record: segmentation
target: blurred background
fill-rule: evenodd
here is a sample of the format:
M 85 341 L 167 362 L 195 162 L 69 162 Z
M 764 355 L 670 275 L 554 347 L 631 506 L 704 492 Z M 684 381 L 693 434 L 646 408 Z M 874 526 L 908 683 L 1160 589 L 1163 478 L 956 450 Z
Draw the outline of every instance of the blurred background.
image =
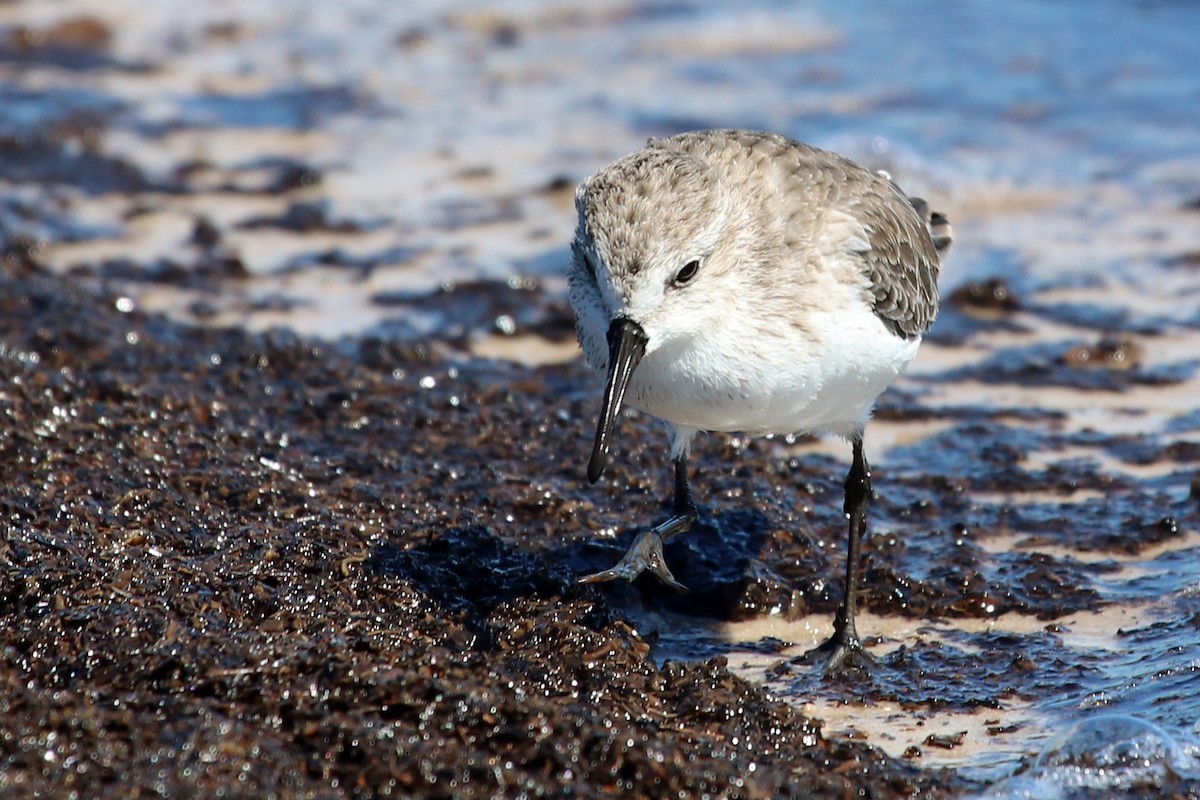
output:
M 1197 248 L 1194 204 L 1200 201 L 1199 5 L 1185 2 L 913 2 L 892 10 L 867 2 L 593 2 L 585 5 L 528 0 L 514 2 L 231 0 L 199 4 L 137 0 L 9 0 L 0 4 L 0 234 L 11 259 L 33 249 L 43 264 L 125 286 L 139 305 L 205 324 L 282 325 L 329 337 L 373 331 L 393 336 L 436 334 L 452 322 L 408 301 L 445 283 L 529 278 L 559 289 L 573 220 L 570 196 L 576 181 L 653 136 L 706 127 L 769 128 L 889 170 L 909 192 L 928 195 L 953 217 L 959 241 L 942 288 L 1001 274 L 1015 291 L 1038 291 L 1063 284 L 1156 291 L 1155 267 Z
M 906 191 L 926 197 L 953 220 L 957 243 L 942 276 L 943 315 L 900 388 L 948 419 L 964 407 L 1033 410 L 1028 474 L 1050 474 L 1064 464 L 1123 476 L 1125 510 L 1156 496 L 1139 514 L 1196 503 L 1200 334 L 1200 3 L 1144 0 L 874 3 L 856 0 L 510 2 L 235 0 L 0 0 L 0 247 L 11 268 L 47 268 L 117 293 L 119 308 L 164 312 L 187 323 L 264 329 L 279 326 L 344 344 L 371 338 L 436 341 L 449 352 L 537 364 L 577 358 L 563 277 L 574 220 L 572 193 L 577 181 L 653 136 L 710 126 L 771 129 L 888 171 Z M 1089 527 L 1120 513 L 1100 490 L 1067 497 L 1025 499 L 1048 518 L 1084 521 L 1052 543 L 1022 543 L 1019 526 L 986 544 L 990 552 L 1034 546 L 1095 570 L 1093 589 L 1127 617 L 1085 615 L 1062 627 L 1066 650 L 1080 654 L 1080 683 L 1018 712 L 1016 758 L 1030 758 L 1047 734 L 1092 708 L 1115 709 L 1194 743 L 1196 712 L 1178 699 L 1193 696 L 1200 644 L 1196 624 L 1156 629 L 1156 621 L 1197 614 L 1200 535 L 1185 515 L 1162 547 L 1089 554 Z M 879 420 L 870 436 L 895 475 L 919 474 L 932 452 L 962 457 L 969 435 Z M 974 507 L 1006 521 L 1013 497 L 979 497 Z M 1118 619 L 1142 631 L 1136 642 L 1116 639 Z M 1045 621 L 1030 619 L 1022 633 L 1041 632 Z

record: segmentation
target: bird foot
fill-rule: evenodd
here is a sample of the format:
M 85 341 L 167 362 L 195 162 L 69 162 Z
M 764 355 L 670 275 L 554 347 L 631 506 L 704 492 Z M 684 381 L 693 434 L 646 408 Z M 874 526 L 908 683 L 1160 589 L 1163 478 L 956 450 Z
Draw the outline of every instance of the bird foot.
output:
M 652 529 L 642 532 L 630 547 L 619 563 L 610 569 L 584 576 L 579 579 L 579 583 L 600 583 L 620 579 L 631 582 L 644 572 L 648 571 L 657 577 L 662 583 L 679 592 L 686 593 L 689 589 L 676 580 L 667 566 L 663 554 L 663 539 L 657 531 Z
M 840 631 L 836 631 L 830 638 L 820 645 L 793 659 L 791 663 L 812 664 L 816 662 L 823 662 L 823 672 L 828 677 L 846 677 L 858 672 L 871 672 L 879 667 L 879 662 L 865 650 L 858 636 Z

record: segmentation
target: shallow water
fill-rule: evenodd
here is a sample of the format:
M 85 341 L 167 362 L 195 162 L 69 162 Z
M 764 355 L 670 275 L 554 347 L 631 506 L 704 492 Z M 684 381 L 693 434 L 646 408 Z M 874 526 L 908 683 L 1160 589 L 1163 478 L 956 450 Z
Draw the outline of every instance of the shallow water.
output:
M 556 3 L 353 2 L 336 5 L 269 0 L 209 4 L 24 0 L 0 5 L 0 28 L 31 31 L 0 49 L 0 136 L 17 144 L 0 154 L 0 227 L 9 259 L 29 250 L 56 269 L 121 290 L 133 305 L 199 323 L 263 329 L 279 325 L 330 339 L 449 340 L 457 352 L 542 364 L 573 354 L 562 296 L 573 183 L 650 136 L 701 126 L 772 128 L 881 168 L 952 216 L 958 242 L 941 279 L 945 296 L 973 281 L 1002 278 L 1010 303 L 950 299 L 934 333 L 868 433 L 884 501 L 873 521 L 874 548 L 900 537 L 906 574 L 933 583 L 950 530 L 963 531 L 988 586 L 976 610 L 939 608 L 931 618 L 890 614 L 865 620 L 881 656 L 904 646 L 931 665 L 968 662 L 1004 667 L 1021 651 L 1038 666 L 1031 681 L 976 712 L 984 692 L 962 694 L 950 682 L 874 688 L 897 702 L 861 704 L 803 674 L 768 677 L 763 670 L 817 640 L 828 615 L 774 615 L 715 627 L 688 655 L 728 654 L 730 664 L 827 720 L 827 731 L 853 732 L 918 764 L 952 764 L 987 786 L 1020 769 L 1021 778 L 992 786 L 992 796 L 1054 796 L 1039 780 L 1068 791 L 1055 756 L 1072 725 L 1110 713 L 1151 724 L 1179 748 L 1159 759 L 1185 774 L 1197 748 L 1200 592 L 1196 473 L 1200 457 L 1200 312 L 1200 50 L 1200 6 L 1187 3 L 907 3 L 901 15 L 866 3 L 656 3 L 598 2 L 573 10 Z M 1036 557 L 1049 559 L 1077 592 L 1052 609 L 1005 594 L 1014 569 Z M 108 26 L 109 41 L 54 46 L 53 25 L 84 13 Z M 778 443 L 778 456 L 822 463 L 833 476 L 847 457 L 841 443 Z M 931 481 L 959 485 L 933 519 L 900 513 Z M 642 617 L 659 633 L 663 658 L 680 653 L 672 637 L 694 638 L 695 618 Z M 708 498 L 715 515 L 735 508 L 736 497 Z M 917 690 L 949 699 L 913 710 Z M 744 477 L 743 504 L 769 476 Z M 968 736 L 922 746 L 929 730 Z M 835 563 L 841 533 L 822 533 Z M 1007 611 L 988 612 L 993 594 Z

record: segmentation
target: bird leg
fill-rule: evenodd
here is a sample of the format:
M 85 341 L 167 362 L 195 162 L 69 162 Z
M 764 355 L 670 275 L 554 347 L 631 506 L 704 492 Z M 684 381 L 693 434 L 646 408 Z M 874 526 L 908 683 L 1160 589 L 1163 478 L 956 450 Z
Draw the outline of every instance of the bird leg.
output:
M 810 654 L 826 655 L 825 670 L 828 675 L 843 671 L 843 667 L 869 667 L 876 662 L 864 649 L 856 628 L 856 613 L 861 557 L 862 539 L 865 531 L 867 506 L 871 493 L 870 470 L 864 455 L 862 440 L 860 435 L 853 440 L 853 461 L 844 485 L 845 492 L 844 511 L 849 523 L 846 567 L 845 598 L 835 617 L 833 635 Z
M 663 583 L 679 592 L 686 592 L 687 588 L 676 580 L 665 563 L 662 547 L 674 537 L 689 530 L 698 517 L 698 510 L 691 496 L 687 475 L 686 456 L 681 455 L 674 460 L 675 487 L 672 516 L 651 529 L 641 532 L 619 563 L 613 568 L 579 578 L 581 583 L 599 583 L 619 579 L 631 582 L 647 569 Z

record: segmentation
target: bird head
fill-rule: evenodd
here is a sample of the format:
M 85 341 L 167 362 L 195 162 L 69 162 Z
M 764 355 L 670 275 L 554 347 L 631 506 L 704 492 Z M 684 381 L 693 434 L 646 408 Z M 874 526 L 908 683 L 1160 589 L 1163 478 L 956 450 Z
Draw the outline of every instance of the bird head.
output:
M 629 382 L 643 359 L 668 345 L 700 335 L 720 309 L 713 299 L 732 289 L 733 262 L 724 246 L 730 237 L 730 205 L 718 174 L 700 157 L 676 150 L 650 147 L 619 160 L 582 183 L 575 196 L 579 221 L 572 246 L 571 297 L 579 322 L 581 339 L 594 365 L 606 369 L 607 379 L 587 476 L 595 483 L 608 465 L 609 440 Z

